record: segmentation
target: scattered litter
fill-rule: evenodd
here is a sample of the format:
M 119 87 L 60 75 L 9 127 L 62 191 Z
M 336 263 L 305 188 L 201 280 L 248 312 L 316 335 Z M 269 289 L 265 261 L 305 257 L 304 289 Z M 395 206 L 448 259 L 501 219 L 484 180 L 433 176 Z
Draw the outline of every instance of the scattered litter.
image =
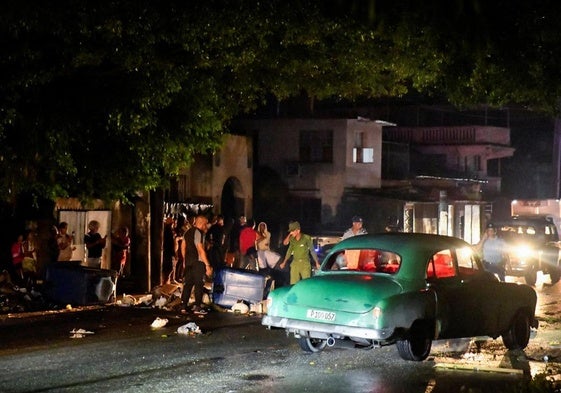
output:
M 479 372 L 492 372 L 496 373 L 517 374 L 523 374 L 524 370 L 519 369 L 496 367 L 482 365 L 461 363 L 437 363 L 433 366 L 437 369 L 444 369 L 457 370 Z
M 130 306 L 136 304 L 136 299 L 131 295 L 127 295 L 123 294 L 123 296 L 121 302 L 122 305 Z
M 263 304 L 263 302 L 259 302 L 257 303 L 251 303 L 250 306 L 250 313 L 259 314 L 263 314 L 264 309 Z
M 169 297 L 177 293 L 177 292 L 181 287 L 181 285 L 177 284 L 163 284 L 163 285 L 155 287 L 152 291 L 152 295 L 155 297 L 161 297 L 159 296 Z
M 168 319 L 164 318 L 160 318 L 158 317 L 152 322 L 151 327 L 154 328 L 160 328 L 166 326 L 168 322 Z
M 237 314 L 248 314 L 249 312 L 249 306 L 242 300 L 238 300 L 231 308 L 232 312 L 236 313 Z
M 164 296 L 160 296 L 155 302 L 155 306 L 159 308 L 161 308 L 165 306 L 168 302 L 168 299 Z
M 86 336 L 86 335 L 90 335 L 94 334 L 94 332 L 85 330 L 86 329 L 74 329 L 70 331 L 71 336 L 69 337 L 72 338 L 82 338 Z
M 178 326 L 177 333 L 180 334 L 188 335 L 201 334 L 202 332 L 198 325 L 193 322 L 190 322 L 186 324 L 179 327 Z
M 552 341 L 550 342 L 549 343 L 549 347 L 552 348 L 561 348 L 561 343 L 558 341 Z
M 152 295 L 150 294 L 143 296 L 138 299 L 138 303 L 142 303 L 149 306 L 152 301 Z

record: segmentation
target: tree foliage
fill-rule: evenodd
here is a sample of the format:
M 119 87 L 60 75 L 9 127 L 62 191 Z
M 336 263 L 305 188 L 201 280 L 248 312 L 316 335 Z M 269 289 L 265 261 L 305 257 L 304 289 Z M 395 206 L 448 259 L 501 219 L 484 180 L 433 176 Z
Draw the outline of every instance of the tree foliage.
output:
M 506 1 L 396 2 L 367 0 L 325 2 L 310 0 L 190 1 L 114 0 L 2 2 L 0 9 L 0 195 L 10 201 L 23 192 L 51 199 L 60 196 L 123 198 L 134 191 L 158 188 L 192 161 L 195 154 L 219 150 L 230 120 L 239 114 L 257 108 L 270 94 L 280 100 L 303 93 L 313 98 L 399 97 L 412 90 L 444 94 L 457 104 L 484 103 L 499 105 L 513 101 L 548 109 L 556 108 L 559 91 L 559 72 L 555 62 L 560 52 L 554 11 L 544 2 L 515 4 Z
M 235 1 L 156 2 L 147 0 L 79 1 L 64 0 L 55 2 L 43 1 L 7 2 L 0 6 L 2 46 L 0 96 L 0 195 L 9 199 L 22 192 L 50 198 L 68 195 L 84 197 L 122 198 L 131 192 L 158 187 L 191 161 L 196 153 L 210 152 L 219 148 L 228 123 L 236 115 L 260 105 L 268 93 L 282 99 L 303 92 L 319 99 L 336 95 L 343 97 L 393 95 L 403 94 L 416 73 L 414 67 L 406 68 L 400 58 L 406 55 L 406 47 L 394 46 L 385 29 L 362 25 L 346 15 L 328 15 L 321 2 Z

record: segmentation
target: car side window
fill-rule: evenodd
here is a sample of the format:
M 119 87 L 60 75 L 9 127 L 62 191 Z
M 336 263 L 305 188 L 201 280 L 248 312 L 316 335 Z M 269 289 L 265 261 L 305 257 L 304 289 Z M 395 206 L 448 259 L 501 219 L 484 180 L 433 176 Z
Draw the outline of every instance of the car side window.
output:
M 452 254 L 450 250 L 442 250 L 435 254 L 431 257 L 427 266 L 427 271 L 426 273 L 427 279 L 438 279 L 452 277 L 456 276 L 456 271 L 454 266 Z
M 469 247 L 465 247 L 456 250 L 456 254 L 459 272 L 461 276 L 470 276 L 476 274 L 481 271 L 479 266 L 476 261 L 476 257 L 473 249 Z

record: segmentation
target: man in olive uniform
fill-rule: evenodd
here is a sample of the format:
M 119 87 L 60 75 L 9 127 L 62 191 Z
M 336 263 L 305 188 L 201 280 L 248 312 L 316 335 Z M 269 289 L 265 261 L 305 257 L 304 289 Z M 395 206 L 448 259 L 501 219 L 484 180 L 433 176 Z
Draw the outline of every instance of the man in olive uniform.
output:
M 310 254 L 313 259 L 316 267 L 318 270 L 320 266 L 317 255 L 314 249 L 312 239 L 309 235 L 301 233 L 300 222 L 294 221 L 289 223 L 289 233 L 283 241 L 283 245 L 289 245 L 283 261 L 279 266 L 283 270 L 289 258 L 292 256 L 292 261 L 290 265 L 290 284 L 294 284 L 302 279 L 309 278 L 311 275 L 311 271 Z

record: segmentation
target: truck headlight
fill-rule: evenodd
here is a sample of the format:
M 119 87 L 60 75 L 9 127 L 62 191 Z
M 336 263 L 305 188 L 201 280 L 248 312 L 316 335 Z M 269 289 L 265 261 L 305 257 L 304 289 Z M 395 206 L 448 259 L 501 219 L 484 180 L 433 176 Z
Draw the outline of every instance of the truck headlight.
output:
M 521 259 L 527 259 L 531 257 L 533 252 L 532 248 L 526 245 L 519 245 L 521 246 L 517 246 L 514 250 L 515 254 Z

